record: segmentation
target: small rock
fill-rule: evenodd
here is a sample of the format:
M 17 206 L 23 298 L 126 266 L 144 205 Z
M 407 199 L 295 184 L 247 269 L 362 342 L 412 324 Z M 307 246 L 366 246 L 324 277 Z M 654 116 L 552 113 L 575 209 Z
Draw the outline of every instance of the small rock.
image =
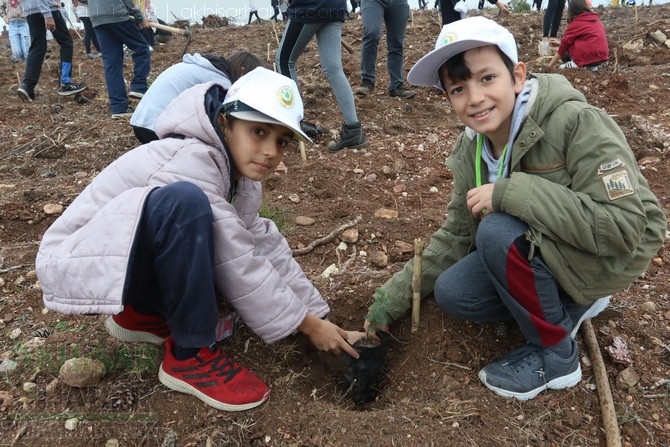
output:
M 119 447 L 120 444 L 118 440 L 113 438 L 106 441 L 105 447 Z
M 390 220 L 399 218 L 398 217 L 398 212 L 395 210 L 381 208 L 381 209 L 376 210 L 374 214 L 375 217 Z
M 37 275 L 35 270 L 30 270 L 26 275 L 26 279 L 31 280 L 35 280 L 37 279 Z
M 315 223 L 315 219 L 310 217 L 304 216 L 296 216 L 295 221 L 296 225 L 301 226 L 310 226 L 314 224 Z
M 405 191 L 406 187 L 406 185 L 404 184 L 400 184 L 393 186 L 392 190 L 394 191 L 392 192 L 399 193 Z
M 28 397 L 33 397 L 37 395 L 38 389 L 37 384 L 33 382 L 25 382 L 23 385 L 23 390 Z
M 627 390 L 635 386 L 639 382 L 640 378 L 638 374 L 633 367 L 629 367 L 620 372 L 616 379 L 616 387 L 622 390 Z
M 103 363 L 98 360 L 83 357 L 81 358 L 73 358 L 64 362 L 59 372 L 59 379 L 71 387 L 81 387 L 94 386 L 98 384 L 104 375 L 105 371 L 105 367 Z
M 394 243 L 394 247 L 401 253 L 410 253 L 414 251 L 414 247 L 410 244 L 400 240 L 396 240 Z
M 347 243 L 345 242 L 341 242 L 338 245 L 337 249 L 341 251 L 346 251 L 348 247 Z
M 654 257 L 652 261 L 652 262 L 655 266 L 659 266 L 659 267 L 664 265 L 664 262 L 662 258 L 660 257 Z
M 372 182 L 376 181 L 377 177 L 377 175 L 373 173 L 370 174 L 366 176 L 366 181 L 371 182 Z
M 76 179 L 83 179 L 87 177 L 88 177 L 88 173 L 83 171 L 79 171 L 74 174 Z
M 10 332 L 9 337 L 11 340 L 15 340 L 16 339 L 21 335 L 22 331 L 20 328 L 16 328 Z
M 377 250 L 370 252 L 370 254 L 369 259 L 372 264 L 377 267 L 382 268 L 387 266 L 388 264 L 388 257 L 384 252 Z
M 656 30 L 652 32 L 651 32 L 649 36 L 657 43 L 660 44 L 664 44 L 667 39 L 667 36 L 660 30 Z
M 339 238 L 342 241 L 347 243 L 352 244 L 357 242 L 359 238 L 359 232 L 356 228 L 351 228 L 344 230 L 341 234 Z
M 640 305 L 640 309 L 645 313 L 652 313 L 656 311 L 656 304 L 651 301 L 647 301 Z
M 59 204 L 46 204 L 43 209 L 45 213 L 45 214 L 50 215 L 61 214 L 63 211 L 63 206 Z
M 382 168 L 382 173 L 387 176 L 391 175 L 393 173 L 392 168 L 386 165 L 385 164 Z
M 300 202 L 300 198 L 298 194 L 292 194 L 288 196 L 288 199 L 293 203 L 298 203 Z
M 6 323 L 10 323 L 13 319 L 14 318 L 13 313 L 9 312 L 11 313 L 6 313 L 3 318 L 3 321 Z
M 0 287 L 3 287 L 5 283 L 4 279 L 0 278 Z
M 16 362 L 12 360 L 7 358 L 0 363 L 0 373 L 10 372 L 14 370 L 18 365 Z
M 432 186 L 429 191 L 431 193 L 438 193 L 438 191 L 439 191 L 437 187 L 433 186 Z
M 321 273 L 321 277 L 326 279 L 330 277 L 333 273 L 338 273 L 339 271 L 338 266 L 337 268 L 336 264 L 331 264 Z
M 77 418 L 72 418 L 65 421 L 65 428 L 66 430 L 71 431 L 75 430 L 79 422 Z
M 430 144 L 436 144 L 439 140 L 437 135 L 432 133 L 431 133 L 426 136 L 426 142 Z
M 45 389 L 46 394 L 53 394 L 58 386 L 60 382 L 57 378 L 52 379 L 47 385 Z

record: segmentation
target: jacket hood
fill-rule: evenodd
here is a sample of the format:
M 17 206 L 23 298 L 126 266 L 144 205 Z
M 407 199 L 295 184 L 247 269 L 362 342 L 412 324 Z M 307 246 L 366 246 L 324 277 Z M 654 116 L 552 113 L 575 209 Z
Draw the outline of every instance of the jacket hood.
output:
M 155 130 L 159 138 L 171 137 L 196 138 L 220 150 L 225 151 L 221 133 L 216 121 L 216 117 L 221 109 L 226 90 L 223 86 L 214 82 L 198 84 L 182 92 L 168 105 L 163 113 L 156 119 Z
M 595 12 L 590 11 L 592 12 L 584 12 L 575 17 L 573 20 L 574 21 L 595 22 L 599 20 L 599 15 Z
M 527 114 L 533 116 L 537 123 L 541 123 L 545 117 L 551 114 L 561 105 L 567 102 L 572 101 L 587 102 L 585 96 L 572 86 L 572 85 L 563 75 L 557 74 L 534 74 L 529 77 L 529 81 L 536 80 L 538 84 L 537 88 L 544 92 L 549 92 L 545 95 L 537 96 L 537 94 L 532 96 L 537 99 L 527 108 Z

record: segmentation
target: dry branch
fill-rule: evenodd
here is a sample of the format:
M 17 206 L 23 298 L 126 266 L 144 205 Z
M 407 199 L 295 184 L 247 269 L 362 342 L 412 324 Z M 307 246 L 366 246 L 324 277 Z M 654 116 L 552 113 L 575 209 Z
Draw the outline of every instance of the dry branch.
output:
M 362 217 L 363 216 L 359 215 L 352 221 L 346 223 L 342 225 L 327 235 L 323 237 L 313 241 L 310 244 L 303 248 L 293 250 L 292 252 L 294 256 L 302 255 L 310 252 L 316 247 L 324 244 L 332 240 L 337 236 L 343 231 L 356 225 L 362 221 Z
M 419 238 L 414 240 L 414 261 L 412 283 L 412 288 L 413 294 L 412 305 L 411 332 L 416 332 L 418 329 L 420 317 L 421 291 L 422 254 L 423 253 L 424 245 L 423 241 Z
M 354 52 L 354 51 L 353 47 L 343 40 L 341 40 L 341 44 L 344 49 L 350 54 L 353 54 Z
M 591 361 L 599 398 L 607 447 L 621 447 L 621 438 L 612 396 L 611 388 L 609 382 L 598 342 L 591 321 L 587 319 L 582 324 L 581 330 Z

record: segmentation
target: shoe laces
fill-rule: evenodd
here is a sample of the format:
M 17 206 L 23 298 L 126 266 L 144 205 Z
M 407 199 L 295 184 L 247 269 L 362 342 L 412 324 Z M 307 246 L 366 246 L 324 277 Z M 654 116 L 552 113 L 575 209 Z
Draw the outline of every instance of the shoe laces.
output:
M 511 352 L 505 356 L 506 358 L 502 364 L 514 370 L 517 372 L 537 363 L 537 359 L 541 357 L 537 348 L 530 345 L 525 345 Z
M 204 359 L 198 355 L 195 356 L 203 366 L 209 364 L 210 368 L 210 372 L 214 373 L 217 376 L 225 376 L 224 383 L 226 383 L 233 379 L 242 370 L 242 366 L 235 362 L 231 356 L 230 356 L 224 351 L 219 348 L 214 349 L 210 348 L 210 353 L 215 354 L 214 357 L 208 359 Z

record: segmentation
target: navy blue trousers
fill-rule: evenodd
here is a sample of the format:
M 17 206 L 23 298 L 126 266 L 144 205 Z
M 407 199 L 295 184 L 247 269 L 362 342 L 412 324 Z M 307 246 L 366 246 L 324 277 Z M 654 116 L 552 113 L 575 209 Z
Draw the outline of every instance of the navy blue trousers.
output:
M 192 183 L 181 181 L 153 190 L 147 198 L 131 252 L 128 277 L 124 292 L 124 303 L 134 306 L 141 313 L 163 315 L 166 320 L 176 344 L 183 346 L 196 347 L 210 346 L 216 341 L 215 332 L 218 319 L 218 310 L 213 275 L 213 220 L 211 206 L 204 192 Z

